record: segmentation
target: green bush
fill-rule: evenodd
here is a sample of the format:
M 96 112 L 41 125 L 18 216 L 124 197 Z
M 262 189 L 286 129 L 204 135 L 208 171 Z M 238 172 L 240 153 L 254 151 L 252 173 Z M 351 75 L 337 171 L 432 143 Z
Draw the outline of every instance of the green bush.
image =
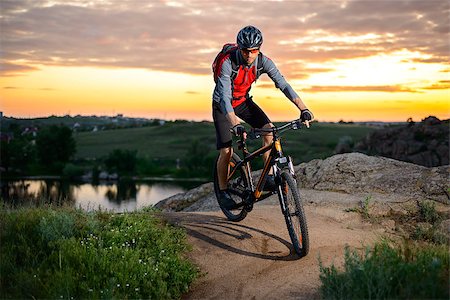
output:
M 433 224 L 439 223 L 442 219 L 436 209 L 435 202 L 427 200 L 423 200 L 425 201 L 417 201 L 418 209 L 418 213 L 419 221 L 426 222 Z
M 423 245 L 407 243 L 401 244 L 389 244 L 386 240 L 378 243 L 372 248 L 366 248 L 364 253 L 353 252 L 347 247 L 345 251 L 345 257 L 344 270 L 340 271 L 333 265 L 325 268 L 320 261 L 320 278 L 322 283 L 321 292 L 324 299 L 448 299 L 449 295 L 448 285 L 449 271 L 449 254 L 447 245 Z
M 10 211 L 1 207 L 0 214 L 0 268 L 1 272 L 0 285 L 3 298 L 116 298 L 123 299 L 130 298 L 163 299 L 178 298 L 186 291 L 197 274 L 197 269 L 189 262 L 184 259 L 183 255 L 188 249 L 185 239 L 185 233 L 181 229 L 165 226 L 150 212 L 115 214 L 103 212 L 89 213 L 67 208 L 59 209 L 29 208 Z
M 81 177 L 85 172 L 85 171 L 84 167 L 76 165 L 71 163 L 67 163 L 64 167 L 62 171 L 63 176 L 67 178 L 74 179 L 78 177 Z

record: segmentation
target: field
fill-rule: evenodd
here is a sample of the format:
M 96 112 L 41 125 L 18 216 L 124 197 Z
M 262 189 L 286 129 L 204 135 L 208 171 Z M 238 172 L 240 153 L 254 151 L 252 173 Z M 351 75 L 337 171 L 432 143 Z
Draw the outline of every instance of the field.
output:
M 177 122 L 167 122 L 166 125 L 135 128 L 109 130 L 94 132 L 82 132 L 74 134 L 77 144 L 76 159 L 96 159 L 104 157 L 115 149 L 137 150 L 138 157 L 156 160 L 172 161 L 174 165 L 177 158 L 181 160 L 186 157 L 193 143 L 197 141 L 208 155 L 215 156 L 215 134 L 214 125 L 209 122 L 189 122 L 179 121 Z M 348 136 L 355 144 L 375 128 L 366 126 L 354 124 L 341 124 L 313 123 L 312 128 L 286 132 L 283 138 L 284 152 L 294 157 L 295 164 L 318 158 L 326 158 L 332 154 L 341 137 Z M 253 149 L 259 145 L 260 141 L 252 141 L 250 144 Z

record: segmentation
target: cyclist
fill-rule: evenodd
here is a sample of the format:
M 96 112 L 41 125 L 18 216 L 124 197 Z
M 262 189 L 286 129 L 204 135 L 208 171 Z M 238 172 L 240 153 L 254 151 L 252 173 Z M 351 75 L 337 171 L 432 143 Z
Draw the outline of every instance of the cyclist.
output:
M 232 139 L 231 132 L 238 136 L 242 135 L 246 136 L 245 129 L 241 124 L 237 116 L 254 128 L 269 128 L 274 126 L 270 120 L 258 105 L 254 103 L 249 93 L 252 84 L 261 74 L 266 73 L 289 100 L 295 104 L 300 111 L 300 120 L 305 121 L 311 121 L 315 118 L 298 95 L 286 81 L 271 59 L 261 53 L 260 48 L 263 42 L 262 32 L 254 26 L 246 26 L 237 33 L 237 42 L 238 48 L 225 59 L 222 65 L 213 94 L 213 118 L 216 131 L 216 146 L 220 152 L 217 167 L 219 186 L 219 201 L 226 207 L 233 208 L 234 203 L 227 189 L 227 178 L 228 166 L 232 153 Z M 264 190 L 268 191 L 276 189 L 273 174 L 267 178 Z M 263 146 L 271 143 L 272 135 L 265 135 L 263 139 Z M 238 66 L 237 74 L 233 74 L 233 66 Z M 268 159 L 267 151 L 263 156 L 264 161 Z

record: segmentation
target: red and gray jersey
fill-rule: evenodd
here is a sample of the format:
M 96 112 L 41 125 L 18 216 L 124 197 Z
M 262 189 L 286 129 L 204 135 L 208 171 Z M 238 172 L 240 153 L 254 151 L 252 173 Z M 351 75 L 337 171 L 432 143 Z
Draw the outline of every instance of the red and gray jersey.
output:
M 258 56 L 250 66 L 245 65 L 244 61 L 239 51 L 238 52 L 238 62 L 239 70 L 232 83 L 232 65 L 230 57 L 229 57 L 223 62 L 221 71 L 216 84 L 213 94 L 213 101 L 219 103 L 224 113 L 234 112 L 234 108 L 246 100 L 252 85 L 258 78 L 261 74 L 266 73 L 280 90 L 284 93 L 289 100 L 294 101 L 292 100 L 299 97 L 287 82 L 275 65 L 273 61 L 263 54 Z M 258 63 L 257 59 L 262 59 L 262 70 L 257 70 Z

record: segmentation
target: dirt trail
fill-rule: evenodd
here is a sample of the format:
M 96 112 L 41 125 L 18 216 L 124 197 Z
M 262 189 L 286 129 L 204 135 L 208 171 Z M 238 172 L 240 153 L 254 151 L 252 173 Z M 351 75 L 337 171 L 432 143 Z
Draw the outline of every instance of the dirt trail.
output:
M 362 243 L 370 243 L 377 235 L 377 231 L 369 224 L 363 222 L 357 213 L 344 212 L 344 207 L 332 204 L 322 205 L 309 205 L 305 207 L 309 229 L 310 241 L 310 251 L 307 257 L 300 259 L 294 254 L 286 227 L 278 205 L 271 204 L 256 206 L 246 219 L 238 223 L 228 222 L 221 212 L 171 213 L 165 214 L 170 221 L 186 228 L 189 242 L 193 245 L 193 250 L 189 255 L 204 273 L 193 286 L 191 292 L 186 295 L 184 299 L 319 299 L 318 289 L 320 285 L 318 256 L 327 267 L 333 262 L 341 263 L 345 245 L 362 247 Z

